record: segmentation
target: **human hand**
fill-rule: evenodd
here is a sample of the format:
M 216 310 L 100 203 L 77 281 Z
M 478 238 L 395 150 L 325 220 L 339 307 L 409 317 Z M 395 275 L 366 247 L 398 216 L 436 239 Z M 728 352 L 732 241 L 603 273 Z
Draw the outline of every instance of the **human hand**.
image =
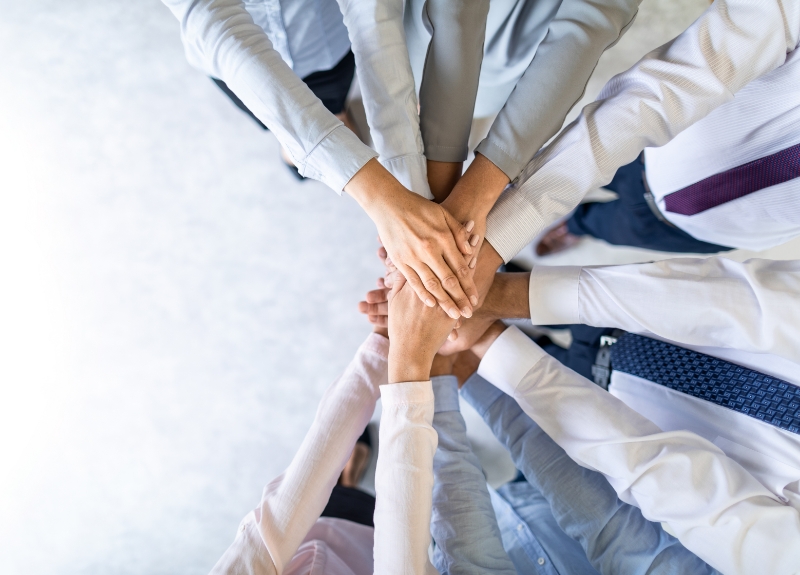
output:
M 362 206 L 377 226 L 381 239 L 394 264 L 403 275 L 421 300 L 431 307 L 438 303 L 454 320 L 461 316 L 470 317 L 478 298 L 468 265 L 473 249 L 468 240 L 471 226 L 464 226 L 442 207 L 407 190 L 376 161 L 371 160 L 351 180 L 345 188 Z
M 475 225 L 469 240 L 471 246 L 476 249 L 476 256 L 484 240 L 486 229 L 486 219 L 491 209 L 504 189 L 509 184 L 509 179 L 506 174 L 480 153 L 477 153 L 474 160 L 464 174 L 458 181 L 442 204 L 458 221 L 474 221 Z M 470 269 L 474 269 L 476 263 L 474 257 L 469 263 Z
M 432 363 L 437 351 L 454 327 L 456 320 L 451 318 L 439 307 L 429 307 L 420 302 L 410 285 L 403 279 L 398 279 L 389 293 L 388 307 L 389 317 L 389 338 L 391 342 L 389 353 L 389 383 L 429 380 Z

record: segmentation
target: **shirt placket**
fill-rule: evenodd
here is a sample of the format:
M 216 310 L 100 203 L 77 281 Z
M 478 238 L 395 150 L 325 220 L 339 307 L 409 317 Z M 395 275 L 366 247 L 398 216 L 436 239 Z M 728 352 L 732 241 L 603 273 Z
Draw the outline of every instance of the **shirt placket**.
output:
M 514 533 L 520 545 L 536 570 L 536 575 L 561 575 L 554 566 L 549 556 L 527 524 L 519 515 L 511 504 L 501 495 L 495 491 L 490 490 L 493 505 L 498 516 L 498 524 L 509 526 L 515 523 Z
M 266 0 L 264 1 L 266 19 L 269 27 L 269 31 L 268 35 L 272 43 L 274 48 L 281 56 L 288 66 L 293 67 L 293 61 L 289 47 L 287 35 L 282 16 L 282 12 L 280 0 Z

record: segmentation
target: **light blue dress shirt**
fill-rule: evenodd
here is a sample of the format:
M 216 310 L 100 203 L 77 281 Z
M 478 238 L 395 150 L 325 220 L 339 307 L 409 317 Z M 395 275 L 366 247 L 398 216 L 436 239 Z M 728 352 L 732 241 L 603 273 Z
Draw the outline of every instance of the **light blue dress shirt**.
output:
M 433 426 L 438 435 L 438 445 L 434 458 L 434 483 L 431 528 L 433 538 L 436 546 L 433 559 L 434 566 L 444 575 L 481 574 L 514 575 L 517 571 L 503 548 L 500 531 L 497 524 L 483 472 L 467 438 L 465 422 L 460 412 L 457 379 L 453 376 L 439 376 L 431 378 L 435 399 Z
M 506 484 L 493 496 L 504 543 L 519 572 L 548 574 L 601 573 L 608 575 L 640 574 L 703 575 L 718 573 L 655 524 L 646 520 L 639 509 L 622 502 L 602 475 L 579 466 L 528 417 L 514 400 L 475 374 L 462 388 L 462 395 L 480 414 L 496 436 L 508 449 L 515 464 L 528 481 Z M 560 532 L 579 545 L 570 544 L 556 533 L 552 523 L 560 527 Z
M 350 49 L 348 34 L 337 0 L 245 0 L 245 7 L 253 19 L 254 23 L 262 28 L 282 58 L 294 71 L 300 79 L 314 72 L 332 69 Z

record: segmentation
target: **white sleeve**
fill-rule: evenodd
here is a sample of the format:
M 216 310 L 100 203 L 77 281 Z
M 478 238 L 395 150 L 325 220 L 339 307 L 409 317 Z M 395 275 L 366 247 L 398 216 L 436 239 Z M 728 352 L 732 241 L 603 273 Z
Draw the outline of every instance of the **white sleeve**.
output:
M 408 189 L 428 199 L 433 198 L 427 180 L 427 172 L 420 129 L 415 85 L 405 38 L 403 20 L 404 0 L 338 0 L 349 35 L 356 62 L 358 76 L 371 135 L 382 164 Z
M 383 575 L 422 575 L 436 572 L 429 560 L 428 550 L 431 540 L 430 529 L 433 481 L 433 462 L 438 440 L 437 434 L 432 425 L 434 410 L 434 398 L 431 381 L 389 384 L 381 386 L 382 412 L 379 439 L 380 445 L 375 477 L 376 503 L 374 515 L 375 536 L 374 551 L 374 572 Z
M 332 114 L 283 60 L 263 30 L 254 23 L 242 0 L 162 0 L 180 21 L 182 38 L 190 63 L 208 74 L 223 80 L 244 103 L 275 135 L 288 150 L 302 175 L 321 181 L 340 193 L 349 180 L 376 154 L 364 144 Z
M 285 472 L 265 487 L 260 505 L 243 520 L 235 540 L 212 570 L 212 574 L 269 573 L 281 573 L 324 509 L 358 438 L 370 420 L 379 394 L 379 386 L 387 381 L 388 339 L 372 333 L 360 348 L 343 375 L 332 384 L 324 394 L 312 425 L 297 453 Z
M 481 362 L 478 373 L 515 399 L 523 410 L 577 463 L 604 475 L 622 500 L 640 508 L 647 519 L 665 523 L 685 547 L 716 569 L 728 575 L 763 573 L 782 575 L 797 573 L 800 566 L 800 516 L 797 510 L 782 503 L 745 470 L 709 441 L 687 431 L 664 432 L 613 396 L 552 358 L 515 327 L 509 327 L 492 345 Z
M 632 68 L 609 81 L 596 101 L 586 106 L 579 117 L 529 163 L 517 180 L 499 199 L 488 218 L 486 238 L 507 262 L 550 224 L 574 209 L 587 192 L 608 183 L 619 167 L 632 162 L 645 147 L 664 145 L 682 131 L 734 97 L 735 93 L 752 80 L 783 64 L 787 54 L 797 46 L 800 33 L 800 3 L 795 0 L 717 0 L 702 16 L 677 38 L 650 53 Z
M 539 325 L 580 323 L 599 327 L 613 327 L 644 335 L 652 335 L 684 345 L 721 347 L 756 353 L 771 353 L 800 364 L 800 261 L 776 261 L 753 259 L 741 263 L 719 256 L 707 258 L 680 258 L 641 264 L 594 267 L 534 267 L 528 289 L 532 323 Z

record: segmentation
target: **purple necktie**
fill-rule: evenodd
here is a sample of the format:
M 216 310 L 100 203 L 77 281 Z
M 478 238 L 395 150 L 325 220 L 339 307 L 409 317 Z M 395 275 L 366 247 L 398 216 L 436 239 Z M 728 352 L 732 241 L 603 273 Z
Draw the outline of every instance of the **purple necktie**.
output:
M 782 183 L 800 176 L 800 144 L 714 175 L 675 192 L 664 196 L 666 211 L 684 215 L 693 215 L 768 187 Z

